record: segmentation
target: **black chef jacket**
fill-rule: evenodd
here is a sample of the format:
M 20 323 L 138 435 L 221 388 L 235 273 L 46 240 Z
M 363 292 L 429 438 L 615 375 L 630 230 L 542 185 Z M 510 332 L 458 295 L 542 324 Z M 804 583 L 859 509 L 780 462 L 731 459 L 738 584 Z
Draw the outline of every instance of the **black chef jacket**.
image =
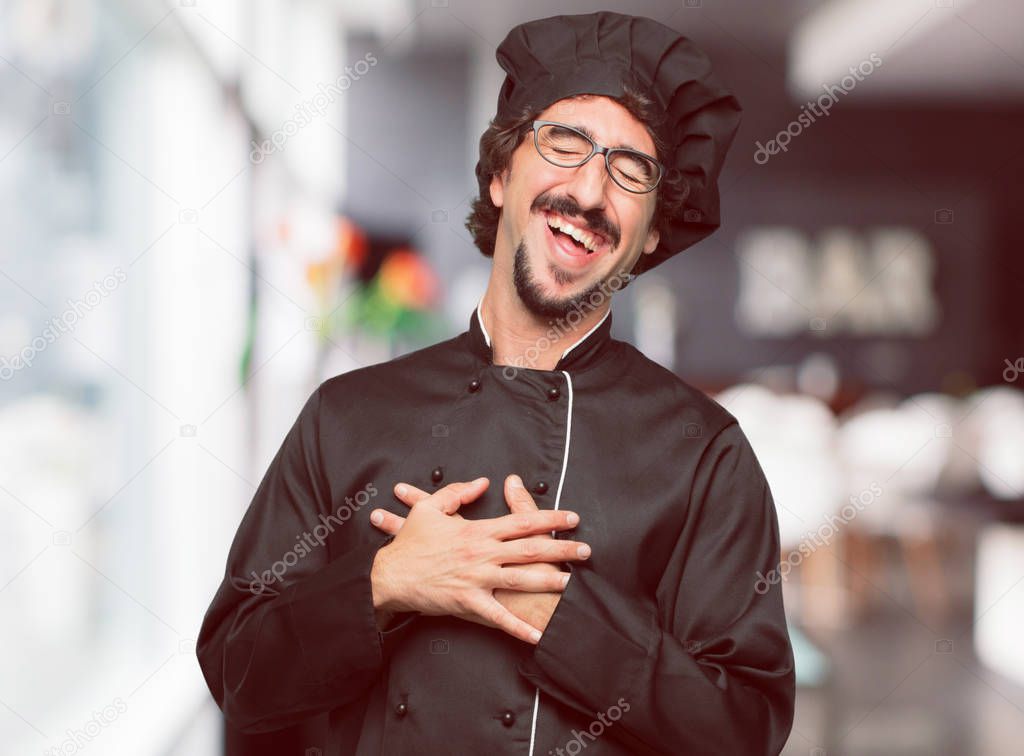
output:
M 643 754 L 778 754 L 791 728 L 795 693 L 793 663 L 779 584 L 755 590 L 758 576 L 777 566 L 780 550 L 775 506 L 766 479 L 738 422 L 724 408 L 624 342 L 611 338 L 611 311 L 548 370 L 493 365 L 489 336 L 476 307 L 463 334 L 399 358 L 329 378 L 310 395 L 259 485 L 230 549 L 225 576 L 203 622 L 196 651 L 209 688 L 230 723 L 246 732 L 269 731 L 326 713 L 329 718 L 329 754 L 506 754 L 519 756 Z M 404 517 L 409 511 L 391 492 L 400 480 L 431 492 L 448 483 L 487 476 L 492 483 L 480 498 L 460 509 L 466 519 L 508 515 L 502 484 L 512 472 L 520 475 L 540 508 L 568 508 L 580 514 L 578 528 L 557 535 L 591 544 L 589 560 L 562 566 L 573 573 L 538 645 L 532 646 L 499 630 L 455 618 L 405 614 L 383 633 L 376 626 L 369 575 L 375 552 L 391 538 L 368 522 L 371 510 L 381 506 Z M 319 524 L 320 541 L 309 538 Z

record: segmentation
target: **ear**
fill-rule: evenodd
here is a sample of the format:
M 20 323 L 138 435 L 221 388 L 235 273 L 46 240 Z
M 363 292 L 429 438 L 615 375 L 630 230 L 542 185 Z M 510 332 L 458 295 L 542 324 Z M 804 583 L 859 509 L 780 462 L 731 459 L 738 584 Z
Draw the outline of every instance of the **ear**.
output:
M 489 191 L 492 203 L 495 207 L 499 208 L 503 207 L 503 201 L 505 178 L 504 171 L 501 175 L 497 174 L 493 174 L 490 182 Z
M 659 242 L 660 236 L 658 231 L 654 228 L 652 223 L 652 228 L 649 230 L 643 250 L 643 254 L 650 254 L 654 252 Z

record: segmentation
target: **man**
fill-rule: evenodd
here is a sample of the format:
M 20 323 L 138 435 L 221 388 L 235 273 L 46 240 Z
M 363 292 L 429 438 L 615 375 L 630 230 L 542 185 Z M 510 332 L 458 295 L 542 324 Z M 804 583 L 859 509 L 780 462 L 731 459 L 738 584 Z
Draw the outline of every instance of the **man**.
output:
M 226 575 L 204 621 L 197 652 L 210 689 L 231 723 L 248 732 L 268 731 L 328 712 L 331 754 L 447 754 L 772 754 L 780 752 L 792 725 L 794 691 L 793 665 L 779 585 L 758 593 L 755 578 L 778 565 L 776 510 L 765 478 L 737 421 L 723 408 L 627 344 L 611 338 L 610 294 L 718 227 L 717 175 L 739 122 L 739 105 L 713 77 L 706 57 L 678 33 L 649 19 L 602 12 L 532 21 L 512 29 L 496 53 L 507 74 L 494 121 L 481 140 L 480 197 L 467 224 L 483 254 L 493 257 L 492 276 L 464 334 L 397 359 L 330 378 L 311 395 L 262 481 L 231 548 Z

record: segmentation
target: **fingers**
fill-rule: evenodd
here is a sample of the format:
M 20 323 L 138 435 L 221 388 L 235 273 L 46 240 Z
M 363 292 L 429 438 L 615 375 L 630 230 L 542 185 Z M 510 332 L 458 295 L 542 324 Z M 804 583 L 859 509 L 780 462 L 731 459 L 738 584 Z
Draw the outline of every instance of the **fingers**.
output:
M 429 498 L 430 494 L 408 483 L 399 483 L 394 486 L 395 496 L 403 503 L 410 507 L 424 499 Z
M 491 519 L 488 531 L 489 535 L 500 540 L 505 540 L 549 533 L 554 530 L 562 531 L 574 528 L 579 524 L 579 516 L 573 512 L 561 510 L 535 510 L 531 512 L 517 513 Z
M 395 514 L 383 509 L 377 509 L 371 512 L 370 518 L 371 524 L 386 533 L 393 535 L 398 533 L 405 521 L 405 519 Z
M 432 504 L 436 504 L 437 508 L 445 514 L 451 515 L 456 513 L 462 505 L 467 504 L 475 500 L 485 491 L 489 484 L 489 480 L 485 477 L 481 477 L 469 482 L 455 482 L 446 486 L 434 494 L 428 501 Z
M 489 478 L 481 477 L 469 482 L 454 482 L 447 485 L 432 494 L 427 493 L 407 483 L 400 483 L 396 485 L 394 491 L 396 496 L 405 503 L 411 506 L 422 501 L 444 513 L 450 515 L 455 514 L 461 506 L 475 500 L 485 491 L 489 484 Z
M 570 573 L 556 569 L 549 569 L 540 570 L 527 567 L 508 566 L 500 568 L 497 574 L 495 588 L 537 593 L 546 592 L 561 592 L 566 586 L 570 577 Z
M 532 497 L 525 487 L 521 478 L 517 474 L 513 474 L 506 477 L 504 490 L 505 498 L 509 508 L 512 513 L 522 513 L 534 511 L 538 511 L 538 508 Z
M 513 636 L 527 643 L 535 644 L 540 640 L 541 631 L 519 618 L 494 598 L 491 594 L 480 596 L 479 603 L 475 602 L 467 607 L 487 622 Z
M 553 539 L 548 537 L 538 536 L 503 542 L 499 547 L 497 561 L 502 564 L 520 564 L 538 562 L 582 561 L 588 558 L 590 554 L 590 547 L 586 543 Z

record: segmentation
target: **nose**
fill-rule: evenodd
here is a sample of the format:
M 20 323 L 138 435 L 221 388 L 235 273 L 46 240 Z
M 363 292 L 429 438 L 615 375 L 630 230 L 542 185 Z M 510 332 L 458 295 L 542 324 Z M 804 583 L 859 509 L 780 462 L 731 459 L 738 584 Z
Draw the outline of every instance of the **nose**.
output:
M 607 173 L 603 156 L 595 153 L 587 162 L 575 168 L 566 188 L 567 193 L 576 201 L 583 210 L 594 208 L 602 208 L 605 203 L 605 194 L 607 182 L 610 178 Z

